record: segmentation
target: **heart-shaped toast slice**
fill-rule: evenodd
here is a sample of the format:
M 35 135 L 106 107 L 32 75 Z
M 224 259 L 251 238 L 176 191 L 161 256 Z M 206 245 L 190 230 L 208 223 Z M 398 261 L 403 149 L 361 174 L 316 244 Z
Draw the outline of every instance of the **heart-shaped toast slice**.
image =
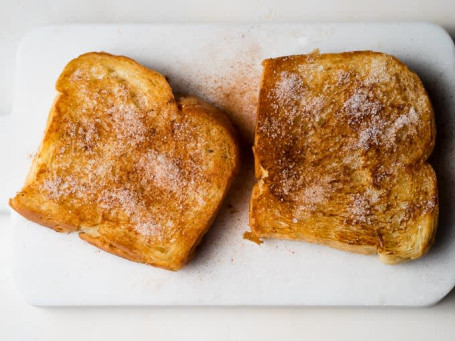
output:
M 11 207 L 28 219 L 58 231 L 66 232 L 81 231 L 80 237 L 102 249 L 131 260 L 177 271 L 187 263 L 201 239 L 212 223 L 238 168 L 239 154 L 232 126 L 222 112 L 199 99 L 192 97 L 175 99 L 166 78 L 126 57 L 100 53 L 87 53 L 73 60 L 65 67 L 56 84 L 58 95 L 51 109 L 44 138 L 22 189 L 10 202 Z

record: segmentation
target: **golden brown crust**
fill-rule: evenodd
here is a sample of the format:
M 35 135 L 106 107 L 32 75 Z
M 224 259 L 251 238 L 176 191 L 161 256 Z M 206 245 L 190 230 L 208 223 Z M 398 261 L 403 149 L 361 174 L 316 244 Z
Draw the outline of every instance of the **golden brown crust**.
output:
M 83 233 L 79 233 L 79 237 L 83 240 L 105 251 L 116 255 L 131 261 L 140 262 L 138 256 L 130 254 L 129 252 L 122 249 L 116 247 L 103 238 L 99 236 L 91 236 L 90 234 L 82 232 Z
M 194 97 L 186 97 L 175 100 L 170 87 L 163 76 L 138 64 L 129 58 L 101 53 L 89 53 L 76 58 L 67 65 L 58 80 L 56 87 L 59 93 L 49 115 L 46 132 L 23 188 L 10 202 L 10 206 L 29 219 L 59 231 L 83 231 L 81 238 L 107 251 L 128 259 L 177 271 L 185 264 L 213 220 L 238 168 L 238 147 L 231 124 L 221 111 Z
M 28 220 L 39 224 L 43 226 L 48 227 L 58 232 L 73 232 L 77 231 L 77 227 L 61 222 L 55 220 L 55 218 L 47 215 L 42 212 L 38 212 L 33 210 L 26 206 L 22 206 L 18 197 L 19 195 L 23 196 L 25 194 L 19 194 L 14 198 L 9 199 L 9 205 L 17 212 Z
M 258 237 L 267 238 L 299 239 L 323 244 L 343 250 L 369 254 L 377 252 L 385 263 L 394 263 L 420 257 L 430 248 L 435 236 L 438 211 L 436 176 L 431 166 L 425 163 L 433 149 L 436 135 L 433 110 L 427 94 L 419 78 L 402 63 L 392 56 L 370 51 L 359 51 L 350 53 L 292 56 L 265 60 L 259 102 L 254 150 L 256 174 L 258 181 L 253 190 L 250 205 L 250 223 L 252 230 Z

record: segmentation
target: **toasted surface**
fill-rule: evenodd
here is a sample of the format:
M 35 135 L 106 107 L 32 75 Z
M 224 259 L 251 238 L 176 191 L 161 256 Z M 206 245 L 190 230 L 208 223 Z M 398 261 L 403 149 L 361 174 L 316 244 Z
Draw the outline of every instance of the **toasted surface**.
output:
M 100 248 L 128 259 L 174 270 L 186 264 L 195 248 L 213 221 L 238 167 L 238 149 L 232 126 L 221 111 L 194 97 L 186 97 L 175 100 L 170 87 L 162 75 L 144 67 L 129 58 L 100 53 L 88 53 L 73 60 L 66 66 L 57 82 L 56 88 L 59 93 L 51 109 L 44 138 L 22 189 L 10 202 L 11 207 L 28 219 L 59 231 L 81 231 L 80 237 Z
M 433 169 L 426 161 L 433 149 L 436 134 L 433 109 L 419 77 L 394 57 L 381 53 L 363 51 L 337 54 L 312 54 L 264 60 L 254 148 L 256 177 L 258 181 L 253 190 L 250 205 L 250 223 L 253 233 L 262 238 L 296 239 L 319 243 L 344 250 L 368 254 L 378 253 L 383 262 L 392 263 L 417 258 L 427 252 L 433 242 L 436 231 L 438 212 L 436 177 Z

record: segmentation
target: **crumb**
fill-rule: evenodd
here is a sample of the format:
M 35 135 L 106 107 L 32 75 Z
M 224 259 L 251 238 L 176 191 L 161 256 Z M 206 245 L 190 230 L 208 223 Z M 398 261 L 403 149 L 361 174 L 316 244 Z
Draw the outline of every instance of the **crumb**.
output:
M 253 232 L 247 231 L 243 233 L 243 239 L 249 240 L 259 245 L 263 243 Z

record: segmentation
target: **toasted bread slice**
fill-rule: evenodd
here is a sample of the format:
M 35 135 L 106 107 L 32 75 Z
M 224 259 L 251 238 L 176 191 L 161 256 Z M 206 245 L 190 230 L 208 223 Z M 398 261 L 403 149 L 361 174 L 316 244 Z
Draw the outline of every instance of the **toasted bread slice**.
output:
M 239 153 L 232 126 L 222 112 L 195 97 L 186 97 L 175 100 L 168 82 L 161 74 L 144 67 L 129 58 L 101 53 L 88 53 L 73 60 L 66 66 L 57 82 L 56 88 L 59 93 L 50 111 L 45 135 L 22 190 L 10 202 L 11 207 L 30 220 L 62 232 L 81 231 L 80 237 L 104 250 L 131 260 L 177 271 L 187 263 L 197 245 L 213 221 L 238 167 Z
M 250 223 L 253 233 L 262 238 L 276 238 L 302 240 L 323 244 L 343 250 L 367 254 L 378 253 L 384 263 L 395 263 L 420 257 L 428 251 L 435 237 L 438 215 L 438 198 L 435 172 L 426 161 L 433 149 L 436 134 L 433 109 L 419 77 L 394 57 L 381 53 L 364 51 L 336 54 L 312 54 L 264 60 L 254 147 L 256 177 L 258 181 L 253 190 L 250 205 Z

